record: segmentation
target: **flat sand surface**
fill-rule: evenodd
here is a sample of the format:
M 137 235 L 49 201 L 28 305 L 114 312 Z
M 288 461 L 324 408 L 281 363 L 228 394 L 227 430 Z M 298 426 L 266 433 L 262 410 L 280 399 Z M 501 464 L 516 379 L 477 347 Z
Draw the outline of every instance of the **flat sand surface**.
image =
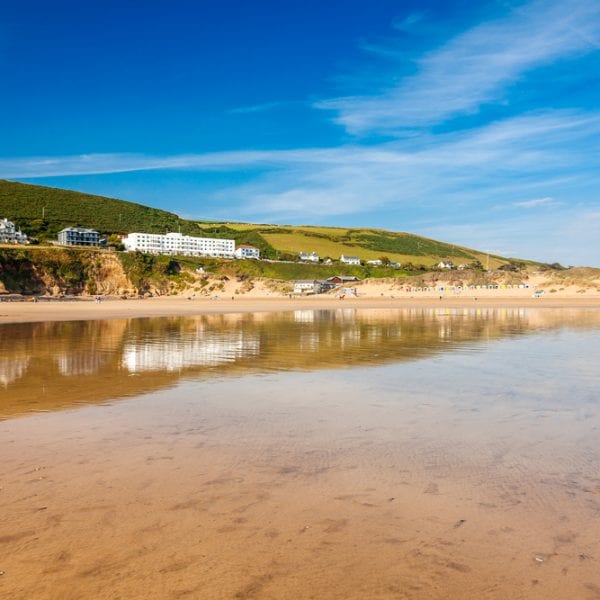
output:
M 0 597 L 10 599 L 262 599 L 536 599 L 597 599 L 600 592 L 598 517 L 600 494 L 596 452 L 588 426 L 552 407 L 541 411 L 489 404 L 474 413 L 472 400 L 454 407 L 448 396 L 435 398 L 420 393 L 418 380 L 404 381 L 401 400 L 392 387 L 394 372 L 375 371 L 387 384 L 369 398 L 371 371 L 359 371 L 353 378 L 341 370 L 323 377 L 270 375 L 202 385 L 192 383 L 167 392 L 106 406 L 1 421 L 2 455 L 0 505 Z
M 600 353 L 600 310 L 538 310 L 516 309 L 468 310 L 352 310 L 235 314 L 227 311 L 344 306 L 441 306 L 438 301 L 317 299 L 236 301 L 170 299 L 160 300 L 3 305 L 42 316 L 49 309 L 69 320 L 98 309 L 97 320 L 14 324 L 0 327 L 0 600 L 144 599 L 280 599 L 551 600 L 600 598 L 600 384 L 597 357 Z M 99 319 L 112 306 L 118 311 L 157 310 L 169 315 L 205 307 L 224 314 L 162 319 Z
M 8 302 L 0 303 L 0 324 L 6 323 L 79 320 L 171 316 L 191 316 L 195 315 L 315 309 L 348 308 L 371 308 L 454 307 L 458 308 L 473 307 L 600 308 L 600 296 L 555 296 L 546 295 L 541 298 L 532 298 L 530 294 L 514 295 L 499 293 L 476 297 L 468 296 L 436 296 L 360 297 L 356 298 L 348 297 L 341 300 L 329 295 L 300 297 L 291 299 L 279 297 L 221 298 L 217 299 L 177 297 L 162 297 L 143 299 L 107 299 L 98 304 L 91 299 L 72 301 Z

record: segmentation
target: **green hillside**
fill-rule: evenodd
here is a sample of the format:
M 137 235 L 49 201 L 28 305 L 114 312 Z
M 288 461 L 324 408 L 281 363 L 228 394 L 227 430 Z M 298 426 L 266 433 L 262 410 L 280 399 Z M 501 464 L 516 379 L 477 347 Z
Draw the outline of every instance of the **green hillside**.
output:
M 94 228 L 104 234 L 113 233 L 127 233 L 133 231 L 143 231 L 161 233 L 168 231 L 177 231 L 181 225 L 182 232 L 191 234 L 197 229 L 193 223 L 180 219 L 176 214 L 130 202 L 72 191 L 9 181 L 0 180 L 0 218 L 6 217 L 17 223 L 26 233 L 43 239 L 56 237 L 57 232 L 68 226 L 77 225 Z
M 257 225 L 241 223 L 198 223 L 203 235 L 237 237 L 241 234 L 250 243 L 259 246 L 254 240 L 262 240 L 264 245 L 272 250 L 267 255 L 279 258 L 295 258 L 299 252 L 316 252 L 323 258 L 339 259 L 341 255 L 357 256 L 363 261 L 379 259 L 385 257 L 391 261 L 429 267 L 441 260 L 451 260 L 457 264 L 470 264 L 477 261 L 492 268 L 507 264 L 509 260 L 499 256 L 491 255 L 464 247 L 445 243 L 412 234 L 375 229 L 341 228 L 330 227 Z
M 237 244 L 250 244 L 258 247 L 266 258 L 294 259 L 299 252 L 317 252 L 322 258 L 329 257 L 336 261 L 342 254 L 357 256 L 365 261 L 385 257 L 391 261 L 428 267 L 442 260 L 451 260 L 458 264 L 479 262 L 484 266 L 496 268 L 510 261 L 502 257 L 488 255 L 478 251 L 425 238 L 411 234 L 374 229 L 354 229 L 330 227 L 261 225 L 237 223 L 196 222 L 179 218 L 176 214 L 130 202 L 67 190 L 0 180 L 0 218 L 6 217 L 17 223 L 27 234 L 40 240 L 55 239 L 58 231 L 67 226 L 77 225 L 94 228 L 104 234 L 119 233 L 124 234 L 135 231 L 158 233 L 181 230 L 183 234 L 234 239 Z

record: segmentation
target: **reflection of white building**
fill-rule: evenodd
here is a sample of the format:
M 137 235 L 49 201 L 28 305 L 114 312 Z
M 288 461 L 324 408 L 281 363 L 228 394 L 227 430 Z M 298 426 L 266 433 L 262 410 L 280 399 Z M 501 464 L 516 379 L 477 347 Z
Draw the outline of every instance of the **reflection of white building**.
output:
M 64 376 L 78 376 L 91 375 L 97 372 L 104 362 L 105 355 L 98 352 L 81 352 L 69 353 L 65 352 L 57 356 L 56 360 L 59 372 Z
M 188 236 L 177 233 L 167 233 L 166 235 L 145 233 L 131 233 L 122 240 L 127 251 L 139 251 L 145 253 L 190 256 L 206 256 L 228 258 L 233 258 L 235 249 L 235 241 L 227 239 L 207 238 Z
M 300 351 L 309 351 L 314 352 L 319 350 L 320 339 L 320 335 L 318 331 L 304 331 L 300 333 L 299 343 L 299 347 Z
M 15 244 L 27 244 L 28 242 L 27 235 L 21 232 L 14 224 L 14 223 L 5 218 L 0 219 L 0 243 Z
M 122 366 L 131 372 L 156 371 L 176 371 L 186 368 L 202 366 L 216 366 L 234 362 L 241 359 L 258 355 L 260 350 L 260 340 L 258 334 L 246 334 L 240 331 L 216 335 L 204 334 L 200 337 L 181 338 L 152 341 L 133 341 L 126 344 L 123 355 Z
M 298 323 L 313 323 L 315 320 L 315 310 L 297 310 L 293 312 L 294 316 L 294 321 Z
M 343 330 L 340 335 L 340 346 L 342 349 L 355 346 L 359 346 L 361 342 L 361 328 L 357 325 L 355 326 L 350 326 Z
M 0 385 L 6 388 L 10 384 L 19 379 L 26 373 L 31 358 L 25 357 L 26 358 L 10 359 L 4 358 L 0 359 Z

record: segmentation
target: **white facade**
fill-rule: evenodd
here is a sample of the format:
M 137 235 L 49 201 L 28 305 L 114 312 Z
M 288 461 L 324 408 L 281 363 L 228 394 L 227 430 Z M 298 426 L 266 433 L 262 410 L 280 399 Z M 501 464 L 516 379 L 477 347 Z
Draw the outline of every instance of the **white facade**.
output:
M 361 262 L 359 257 L 353 256 L 346 256 L 342 255 L 340 258 L 340 262 L 344 264 L 352 265 L 356 265 L 360 266 Z
M 28 242 L 27 236 L 15 227 L 14 223 L 5 218 L 0 220 L 0 243 L 21 244 L 27 244 Z
M 235 250 L 235 241 L 227 239 L 205 238 L 186 236 L 179 233 L 169 233 L 165 235 L 144 233 L 131 233 L 122 240 L 127 251 L 138 251 L 146 253 L 191 256 L 204 256 L 228 258 L 233 258 Z
M 260 253 L 259 249 L 253 246 L 247 245 L 239 245 L 235 250 L 235 257 L 239 259 L 260 259 Z
M 334 288 L 334 284 L 325 280 L 298 280 L 294 282 L 294 294 L 319 294 Z
M 320 293 L 321 289 L 320 283 L 316 280 L 299 280 L 294 283 L 294 294 L 314 293 L 315 294 Z
M 320 257 L 317 253 L 313 252 L 309 254 L 308 253 L 300 252 L 298 256 L 301 261 L 317 262 L 318 263 L 320 259 Z

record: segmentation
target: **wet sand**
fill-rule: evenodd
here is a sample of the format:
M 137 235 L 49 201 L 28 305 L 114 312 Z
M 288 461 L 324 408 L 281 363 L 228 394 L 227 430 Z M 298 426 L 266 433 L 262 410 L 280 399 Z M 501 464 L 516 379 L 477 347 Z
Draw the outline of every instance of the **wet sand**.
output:
M 496 295 L 479 296 L 476 301 L 472 296 L 443 296 L 442 300 L 437 297 L 384 297 L 380 298 L 366 297 L 338 299 L 332 296 L 307 297 L 290 299 L 278 297 L 228 299 L 222 298 L 214 300 L 204 298 L 164 297 L 143 299 L 107 300 L 97 304 L 92 299 L 68 302 L 44 301 L 37 302 L 0 302 L 0 323 L 81 320 L 192 315 L 261 312 L 275 312 L 308 309 L 349 308 L 375 308 L 446 307 L 452 308 L 479 307 L 505 307 L 600 308 L 600 297 L 574 297 L 568 296 L 532 298 L 531 294 L 513 295 L 501 293 Z
M 253 598 L 576 599 L 593 600 L 600 597 L 600 406 L 598 402 L 598 327 L 594 314 L 589 329 L 558 327 L 494 339 L 485 332 L 470 344 L 450 345 L 462 319 L 434 321 L 431 326 L 449 350 L 410 362 L 295 372 L 264 372 L 207 378 L 184 372 L 176 386 L 112 403 L 0 420 L 0 598 L 20 599 L 139 598 Z M 72 394 L 87 393 L 91 379 L 70 379 Z M 351 319 L 346 329 L 355 340 L 356 323 Z M 414 347 L 421 335 L 414 335 L 407 344 Z M 296 344 L 300 356 L 309 348 Z M 362 335 L 377 331 L 368 325 Z M 36 349 L 42 334 L 34 335 Z M 95 384 L 111 386 L 104 378 Z
M 510 447 L 510 429 L 524 424 L 506 414 L 501 432 L 507 443 L 486 443 L 482 415 L 463 416 L 451 434 L 433 423 L 453 411 L 426 410 L 411 402 L 403 410 L 404 423 L 398 422 L 391 395 L 369 403 L 372 417 L 339 379 L 334 390 L 351 399 L 341 412 L 334 401 L 317 405 L 296 392 L 272 406 L 281 382 L 269 376 L 244 394 L 243 401 L 222 402 L 244 392 L 234 381 L 216 398 L 202 401 L 201 411 L 187 389 L 172 392 L 166 400 L 173 404 L 169 417 L 163 409 L 164 396 L 117 405 L 3 423 L 3 489 L 1 493 L 0 596 L 8 598 L 563 598 L 597 598 L 600 588 L 598 526 L 600 487 L 595 456 L 587 450 L 567 449 L 558 433 L 546 442 L 525 439 L 516 447 Z M 431 427 L 428 433 L 418 426 L 427 422 Z

